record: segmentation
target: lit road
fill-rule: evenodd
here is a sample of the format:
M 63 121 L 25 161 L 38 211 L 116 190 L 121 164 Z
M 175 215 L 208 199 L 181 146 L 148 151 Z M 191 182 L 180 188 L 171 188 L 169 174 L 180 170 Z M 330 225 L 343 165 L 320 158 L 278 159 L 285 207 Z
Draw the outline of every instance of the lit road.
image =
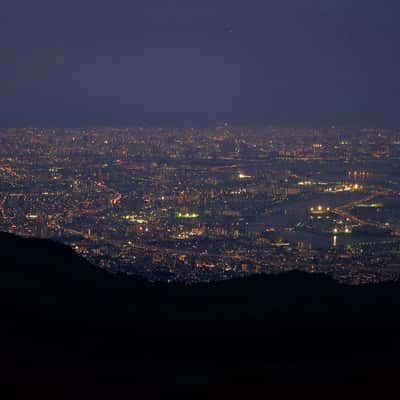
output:
M 388 227 L 383 224 L 377 222 L 373 222 L 357 217 L 353 215 L 349 212 L 347 210 L 352 208 L 358 205 L 358 204 L 367 203 L 378 197 L 390 194 L 393 192 L 388 189 L 382 189 L 375 192 L 359 200 L 352 202 L 346 204 L 335 208 L 333 212 L 351 222 L 363 226 L 368 226 L 383 229 L 390 231 L 397 236 L 400 235 L 400 232 L 394 230 Z

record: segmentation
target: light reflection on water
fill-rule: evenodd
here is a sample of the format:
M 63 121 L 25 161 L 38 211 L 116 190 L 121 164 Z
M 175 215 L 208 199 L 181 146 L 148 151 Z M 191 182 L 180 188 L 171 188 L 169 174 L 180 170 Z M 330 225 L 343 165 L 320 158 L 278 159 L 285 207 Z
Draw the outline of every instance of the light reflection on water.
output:
M 339 235 L 319 234 L 310 232 L 296 231 L 291 232 L 283 231 L 270 236 L 274 240 L 280 240 L 287 241 L 296 246 L 299 243 L 305 243 L 306 246 L 309 245 L 314 249 L 328 250 L 329 248 L 350 245 L 355 245 L 360 243 L 373 242 L 383 242 L 389 240 L 390 236 L 379 236 L 360 234 L 349 234 Z
M 299 247 L 311 247 L 315 249 L 327 250 L 333 247 L 337 247 L 362 243 L 382 242 L 390 240 L 389 235 L 374 235 L 354 232 L 350 234 L 334 235 L 296 230 L 296 223 L 309 220 L 309 209 L 318 205 L 333 208 L 365 197 L 365 193 L 346 193 L 334 195 L 328 194 L 322 194 L 311 199 L 303 199 L 284 206 L 276 206 L 273 210 L 272 215 L 259 218 L 256 223 L 250 225 L 254 231 L 262 231 L 268 228 L 275 228 L 277 232 L 268 234 L 272 240 L 289 242 L 294 246 Z

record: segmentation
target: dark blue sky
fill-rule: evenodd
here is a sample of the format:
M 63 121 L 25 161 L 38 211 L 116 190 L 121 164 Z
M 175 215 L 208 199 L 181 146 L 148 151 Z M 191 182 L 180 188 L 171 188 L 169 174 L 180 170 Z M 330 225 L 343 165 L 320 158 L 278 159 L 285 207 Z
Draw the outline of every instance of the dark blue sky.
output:
M 293 125 L 303 124 L 353 123 L 400 126 L 400 2 L 396 0 L 112 0 L 2 0 L 0 12 L 0 125 L 20 125 L 31 123 L 46 125 L 165 123 L 174 125 L 207 124 L 222 122 Z

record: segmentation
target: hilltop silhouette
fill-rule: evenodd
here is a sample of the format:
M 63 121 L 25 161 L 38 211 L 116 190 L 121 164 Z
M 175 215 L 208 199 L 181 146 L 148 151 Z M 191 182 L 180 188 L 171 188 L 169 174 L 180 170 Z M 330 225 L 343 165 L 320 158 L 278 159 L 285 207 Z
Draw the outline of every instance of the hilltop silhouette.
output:
M 110 274 L 92 265 L 67 246 L 49 240 L 29 239 L 0 233 L 1 268 L 0 273 L 0 346 L 1 382 L 26 388 L 57 387 L 71 390 L 82 385 L 94 385 L 101 395 L 101 385 L 112 382 L 132 386 L 149 394 L 154 392 L 237 393 L 280 383 L 289 390 L 315 390 L 318 384 L 360 384 L 364 390 L 373 383 L 382 390 L 396 382 L 400 351 L 399 283 L 391 283 L 354 287 L 342 285 L 326 276 L 293 272 L 280 275 L 260 275 L 235 280 L 196 285 L 149 283 L 141 278 Z

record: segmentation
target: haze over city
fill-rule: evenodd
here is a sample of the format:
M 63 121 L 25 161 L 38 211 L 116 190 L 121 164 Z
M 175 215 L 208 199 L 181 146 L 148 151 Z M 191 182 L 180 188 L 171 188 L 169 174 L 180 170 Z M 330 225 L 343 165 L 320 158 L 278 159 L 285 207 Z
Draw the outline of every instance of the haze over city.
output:
M 2 4 L 0 30 L 0 126 L 57 126 L 61 127 L 127 125 L 209 126 L 226 122 L 245 125 L 316 126 L 336 124 L 359 124 L 372 127 L 396 127 L 400 125 L 398 106 L 400 99 L 399 54 L 397 48 L 400 37 L 398 18 L 400 6 L 396 0 L 371 1 L 357 0 L 319 1 L 315 0 L 268 0 L 235 1 L 155 0 L 118 1 L 92 0 L 50 1 L 4 0 Z

